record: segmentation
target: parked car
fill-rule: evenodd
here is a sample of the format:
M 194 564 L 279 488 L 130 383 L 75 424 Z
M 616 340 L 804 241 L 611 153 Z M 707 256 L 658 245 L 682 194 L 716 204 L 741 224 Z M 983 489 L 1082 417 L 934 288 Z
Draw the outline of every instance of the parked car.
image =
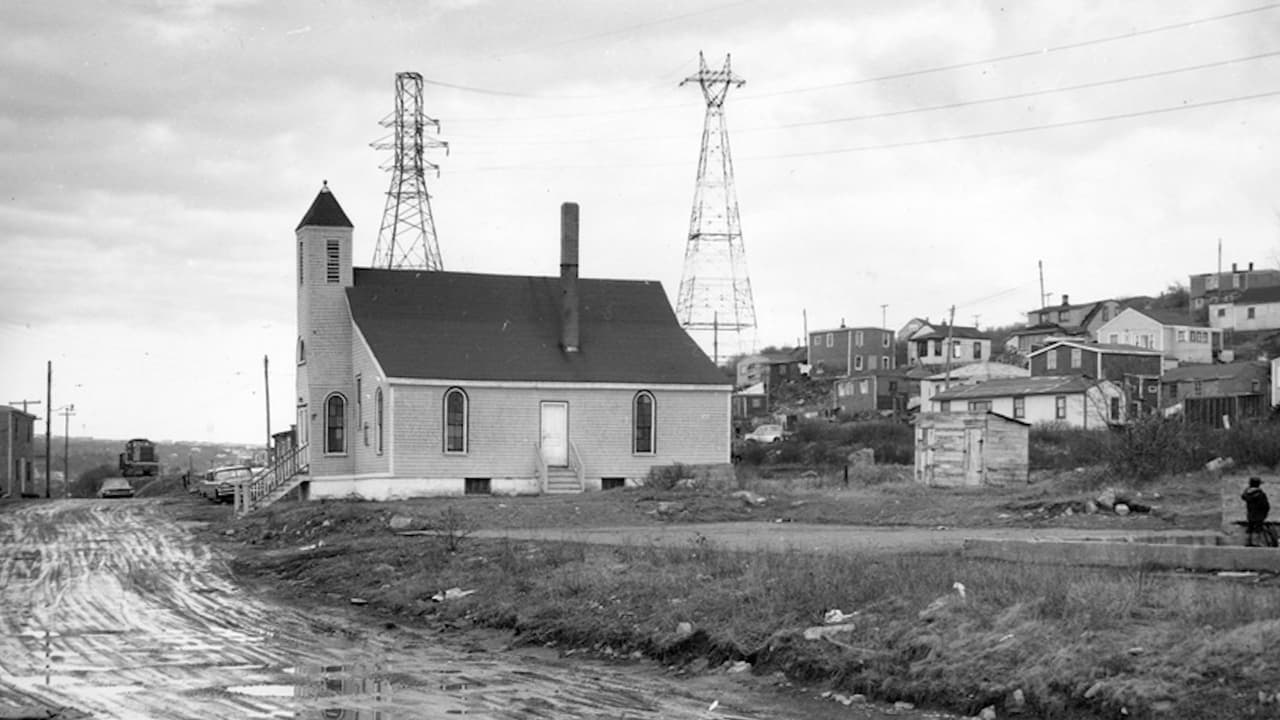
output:
M 743 437 L 744 441 L 749 442 L 768 443 L 781 442 L 785 434 L 782 425 L 776 424 L 765 424 L 759 426 Z
M 226 466 L 208 470 L 196 486 L 196 492 L 206 499 L 215 502 L 233 502 L 236 484 L 253 478 L 253 470 L 247 466 Z
M 98 498 L 130 498 L 134 496 L 134 489 L 128 479 L 123 477 L 117 477 L 104 479 L 98 491 Z

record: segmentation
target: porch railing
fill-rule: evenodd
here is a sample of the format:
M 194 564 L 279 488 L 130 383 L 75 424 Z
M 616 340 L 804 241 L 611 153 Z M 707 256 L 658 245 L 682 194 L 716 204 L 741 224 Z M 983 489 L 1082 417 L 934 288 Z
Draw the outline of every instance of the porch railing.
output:
M 578 490 L 581 491 L 584 486 L 584 467 L 581 457 L 575 444 L 570 440 L 568 444 L 569 450 L 569 460 L 571 469 L 574 471 L 578 485 Z
M 548 467 L 539 443 L 535 442 L 534 448 L 538 478 L 539 492 L 545 494 L 547 490 L 548 478 Z
M 235 514 L 244 515 L 263 505 L 265 500 L 299 475 L 309 470 L 308 455 L 308 444 L 302 444 L 281 455 L 269 466 L 252 478 L 237 485 L 234 500 Z

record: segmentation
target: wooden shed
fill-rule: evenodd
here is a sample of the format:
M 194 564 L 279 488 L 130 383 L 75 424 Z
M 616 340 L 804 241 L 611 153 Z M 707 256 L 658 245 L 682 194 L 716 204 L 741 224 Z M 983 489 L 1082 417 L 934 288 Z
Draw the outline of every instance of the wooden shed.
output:
M 951 487 L 966 486 L 1003 485 L 1028 482 L 1029 423 L 989 411 L 984 413 L 920 413 L 915 423 L 915 481 L 926 485 Z

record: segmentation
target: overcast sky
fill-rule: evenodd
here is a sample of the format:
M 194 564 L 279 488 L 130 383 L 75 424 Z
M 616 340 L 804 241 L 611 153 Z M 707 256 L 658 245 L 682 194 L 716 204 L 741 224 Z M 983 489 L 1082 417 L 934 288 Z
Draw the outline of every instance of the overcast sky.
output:
M 6 0 L 0 17 L 0 402 L 45 398 L 45 361 L 54 365 L 54 409 L 74 402 L 71 435 L 256 442 L 265 437 L 263 355 L 270 356 L 273 430 L 293 422 L 294 300 L 293 230 L 325 179 L 354 223 L 356 265 L 371 263 L 388 183 L 379 122 L 393 107 L 396 71 L 423 73 L 427 113 L 440 120 L 450 151 L 430 183 L 443 263 L 448 270 L 553 275 L 558 272 L 558 205 L 569 200 L 581 203 L 582 276 L 658 279 L 673 299 L 681 277 L 705 105 L 697 87 L 681 86 L 703 50 L 714 67 L 728 54 L 746 85 L 730 92 L 726 110 L 761 345 L 795 343 L 804 330 L 856 323 L 899 327 L 914 315 L 942 319 L 953 304 L 961 324 L 1007 325 L 1038 304 L 1040 260 L 1047 292 L 1076 302 L 1158 291 L 1216 267 L 1221 238 L 1224 262 L 1275 266 L 1280 255 L 1280 7 L 1253 0 L 922 2 L 915 0 L 744 0 L 499 2 L 495 0 L 95 2 Z

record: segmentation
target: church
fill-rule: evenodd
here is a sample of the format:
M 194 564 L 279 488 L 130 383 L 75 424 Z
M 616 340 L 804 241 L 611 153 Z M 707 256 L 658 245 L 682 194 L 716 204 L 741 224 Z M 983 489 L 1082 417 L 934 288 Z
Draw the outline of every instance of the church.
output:
M 560 276 L 530 276 L 353 267 L 353 225 L 325 183 L 296 228 L 297 272 L 297 437 L 302 471 L 294 481 L 308 499 L 354 497 L 380 500 L 424 496 L 577 492 L 643 484 L 653 466 L 722 465 L 730 462 L 730 382 L 680 326 L 660 282 L 578 278 L 578 206 L 569 202 L 561 207 Z

